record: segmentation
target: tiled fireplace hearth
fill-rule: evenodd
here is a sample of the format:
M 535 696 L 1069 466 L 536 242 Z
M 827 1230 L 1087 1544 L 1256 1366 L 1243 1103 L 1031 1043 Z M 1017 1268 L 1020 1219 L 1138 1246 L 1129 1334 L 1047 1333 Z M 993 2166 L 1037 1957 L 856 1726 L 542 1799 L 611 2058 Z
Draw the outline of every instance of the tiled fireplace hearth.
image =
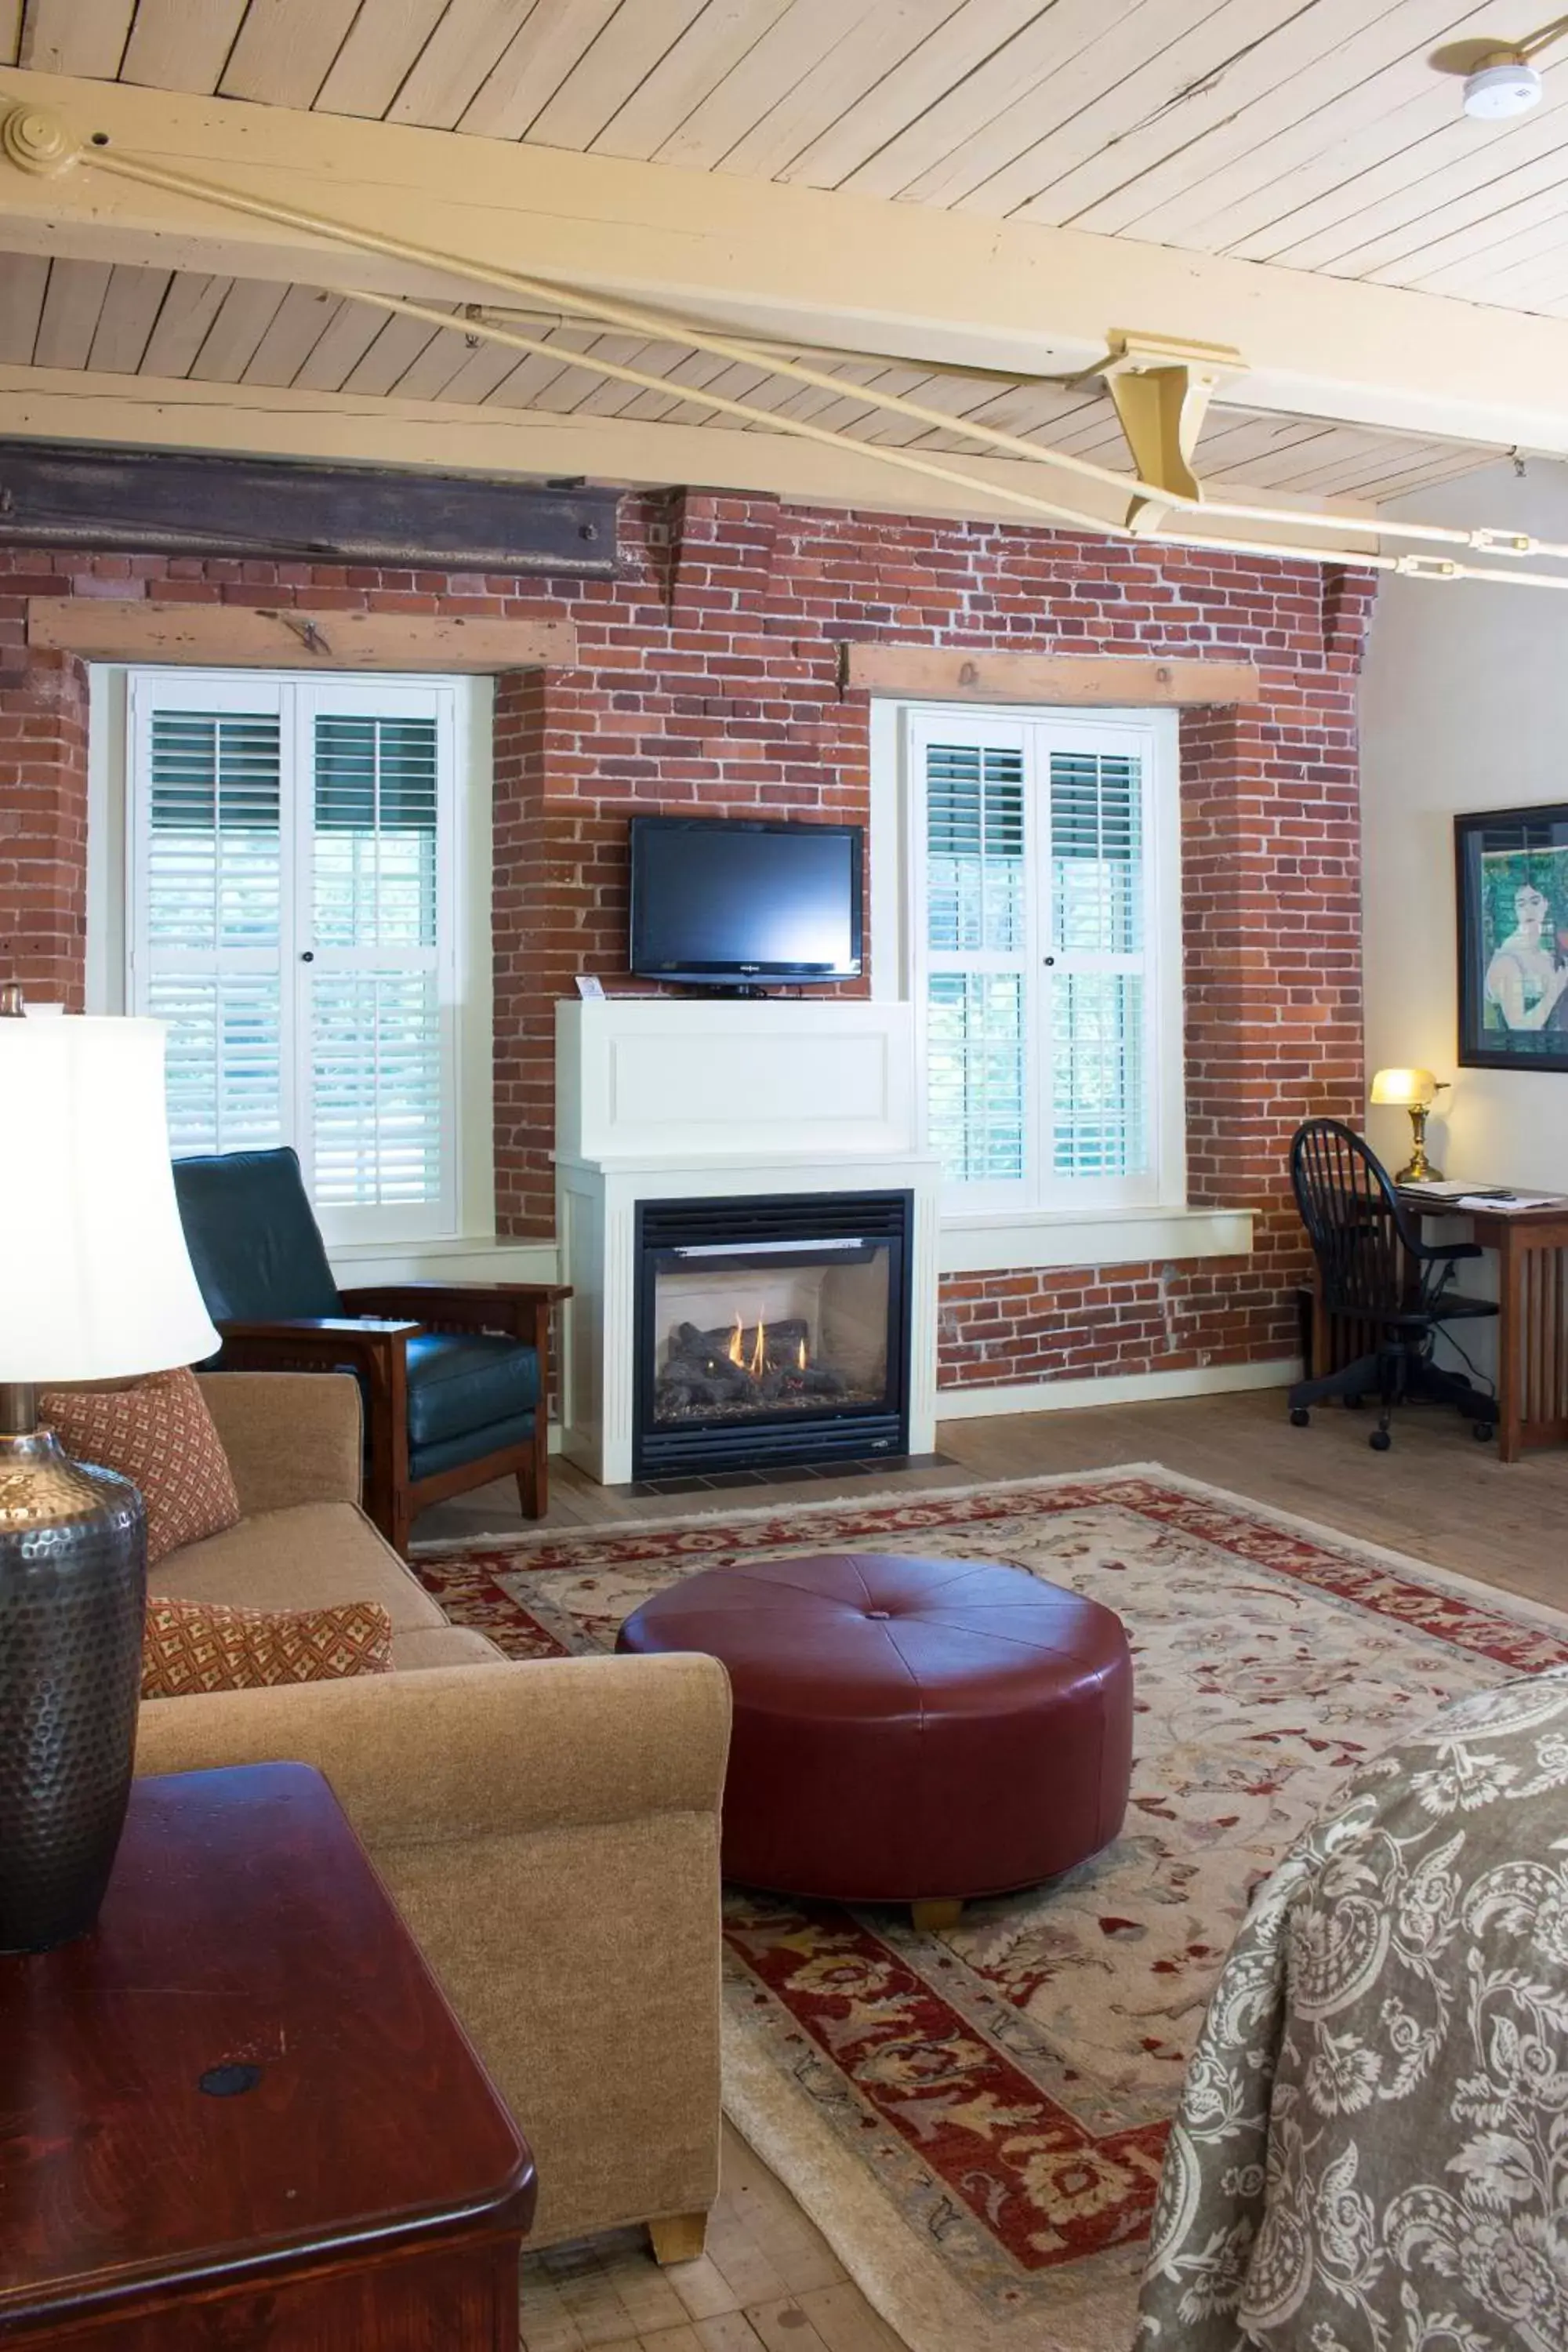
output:
M 606 1485 L 653 1475 L 929 1452 L 934 1444 L 937 1168 L 915 1150 L 909 1008 L 864 1001 L 718 1003 L 616 998 L 558 1007 L 557 1208 L 564 1278 L 574 1287 L 563 1337 L 563 1452 Z

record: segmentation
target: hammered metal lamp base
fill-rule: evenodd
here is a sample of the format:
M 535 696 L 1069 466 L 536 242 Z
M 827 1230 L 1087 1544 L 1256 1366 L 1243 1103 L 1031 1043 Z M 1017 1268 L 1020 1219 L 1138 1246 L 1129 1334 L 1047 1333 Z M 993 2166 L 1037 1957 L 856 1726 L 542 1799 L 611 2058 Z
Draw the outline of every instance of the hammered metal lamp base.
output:
M 88 1931 L 96 1921 L 121 1833 L 131 1782 L 140 1690 L 145 1596 L 145 1516 L 138 1489 L 109 1470 L 69 1461 L 48 1429 L 0 1437 L 0 1951 L 43 1951 Z

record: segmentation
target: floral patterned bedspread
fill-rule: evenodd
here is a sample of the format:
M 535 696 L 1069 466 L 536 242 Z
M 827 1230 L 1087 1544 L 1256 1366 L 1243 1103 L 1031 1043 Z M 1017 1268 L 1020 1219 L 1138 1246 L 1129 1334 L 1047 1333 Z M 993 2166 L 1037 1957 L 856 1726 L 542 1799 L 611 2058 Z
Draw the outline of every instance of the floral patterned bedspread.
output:
M 1568 2345 L 1568 1670 L 1558 1669 L 1457 1703 L 1360 1776 L 1348 1797 L 1297 1845 L 1259 1893 L 1219 1980 L 1190 2069 L 1165 2162 L 1141 2306 L 1139 2352 L 1564 2352 Z

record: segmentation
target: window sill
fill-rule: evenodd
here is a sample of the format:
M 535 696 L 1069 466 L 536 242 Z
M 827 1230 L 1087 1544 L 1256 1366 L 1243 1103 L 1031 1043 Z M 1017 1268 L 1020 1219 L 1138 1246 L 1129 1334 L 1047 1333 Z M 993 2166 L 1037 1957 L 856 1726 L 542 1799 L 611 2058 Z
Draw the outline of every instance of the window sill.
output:
M 1250 1255 L 1252 1244 L 1252 1211 L 1174 1207 L 1086 1212 L 1046 1212 L 943 1216 L 938 1234 L 938 1271 L 945 1274 L 1051 1267 L 1077 1267 Z

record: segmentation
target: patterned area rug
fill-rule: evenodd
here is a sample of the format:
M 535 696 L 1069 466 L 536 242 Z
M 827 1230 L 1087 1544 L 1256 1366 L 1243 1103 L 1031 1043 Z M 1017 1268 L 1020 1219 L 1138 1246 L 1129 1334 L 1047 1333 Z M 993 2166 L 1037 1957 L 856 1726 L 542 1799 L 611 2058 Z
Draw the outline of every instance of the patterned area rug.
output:
M 1212 1983 L 1256 1885 L 1356 1767 L 1458 1696 L 1568 1660 L 1568 1620 L 1146 1465 L 1088 1475 L 420 1549 L 417 1572 L 448 1613 L 521 1658 L 607 1649 L 623 1617 L 654 1591 L 700 1568 L 808 1549 L 860 1548 L 1005 1561 L 1109 1603 L 1129 1627 L 1139 1693 L 1132 1801 L 1122 1837 L 1097 1859 L 1035 1891 L 973 1905 L 944 1936 L 916 1936 L 905 1912 L 840 1910 L 735 1890 L 726 1899 L 727 2108 L 913 2352 L 1124 2352 L 1167 2125 Z

